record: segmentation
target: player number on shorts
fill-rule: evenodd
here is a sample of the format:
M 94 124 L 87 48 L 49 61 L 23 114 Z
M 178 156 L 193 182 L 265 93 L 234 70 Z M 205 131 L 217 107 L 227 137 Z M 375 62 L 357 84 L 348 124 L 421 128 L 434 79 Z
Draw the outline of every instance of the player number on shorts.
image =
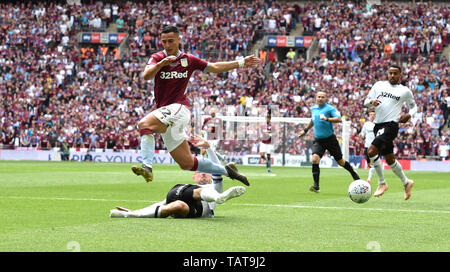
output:
M 379 136 L 383 134 L 384 134 L 384 128 L 383 128 L 378 131 L 376 136 L 378 137 Z
M 171 115 L 171 111 L 169 109 L 165 108 L 161 108 L 160 111 L 164 118 L 166 118 L 166 117 Z

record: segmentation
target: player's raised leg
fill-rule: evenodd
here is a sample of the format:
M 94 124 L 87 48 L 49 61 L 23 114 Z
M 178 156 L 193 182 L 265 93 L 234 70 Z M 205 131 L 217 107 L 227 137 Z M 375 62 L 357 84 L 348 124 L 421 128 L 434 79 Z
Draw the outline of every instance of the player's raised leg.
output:
M 213 162 L 207 159 L 199 158 L 192 156 L 188 142 L 185 140 L 178 146 L 173 150 L 170 153 L 173 158 L 179 165 L 183 170 L 195 171 L 219 175 L 223 175 L 227 176 L 232 179 L 237 179 L 249 187 L 249 183 L 247 178 L 237 170 L 235 164 L 230 163 L 225 166 Z
M 153 180 L 153 176 L 152 165 L 154 155 L 155 147 L 155 139 L 151 131 L 145 129 L 140 131 L 141 136 L 140 141 L 141 152 L 143 161 L 141 166 L 133 165 L 131 168 L 134 173 L 139 176 L 143 176 L 146 182 L 149 182 Z
M 140 145 L 142 157 L 142 166 L 133 165 L 131 169 L 135 174 L 139 176 L 143 176 L 146 182 L 149 182 L 153 180 L 153 172 L 152 167 L 155 149 L 155 139 L 153 133 L 164 133 L 168 127 L 155 117 L 153 113 L 151 113 L 139 121 L 138 126 L 139 132 L 141 137 L 140 140 Z

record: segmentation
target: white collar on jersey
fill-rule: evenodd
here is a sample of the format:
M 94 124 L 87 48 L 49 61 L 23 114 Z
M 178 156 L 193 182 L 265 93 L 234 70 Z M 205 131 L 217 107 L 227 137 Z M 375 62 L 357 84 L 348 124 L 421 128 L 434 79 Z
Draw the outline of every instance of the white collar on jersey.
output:
M 177 56 L 176 55 L 177 59 L 181 54 L 182 53 L 179 49 Z M 163 52 L 167 58 L 168 55 L 165 49 L 164 48 Z

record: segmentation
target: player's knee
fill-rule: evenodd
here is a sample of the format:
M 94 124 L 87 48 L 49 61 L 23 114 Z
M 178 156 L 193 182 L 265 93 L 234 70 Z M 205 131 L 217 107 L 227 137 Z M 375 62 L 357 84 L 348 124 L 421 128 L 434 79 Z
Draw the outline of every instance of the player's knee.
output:
M 396 160 L 394 155 L 392 154 L 388 154 L 390 155 L 386 155 L 385 158 L 387 164 L 390 165 L 394 164 Z
M 150 116 L 148 116 L 140 120 L 137 124 L 138 129 L 141 130 L 151 130 L 152 132 L 161 133 L 165 133 L 167 129 L 167 126 L 165 125 L 152 115 Z
M 146 119 L 141 119 L 139 122 L 138 120 L 137 127 L 140 131 L 141 130 L 147 128 L 148 128 L 148 126 L 145 120 Z
M 312 163 L 315 164 L 319 164 L 320 162 L 320 156 L 316 154 L 313 154 L 312 159 Z
M 378 155 L 378 151 L 376 147 L 372 145 L 372 146 L 369 147 L 367 151 L 368 156 L 372 158 L 373 157 Z

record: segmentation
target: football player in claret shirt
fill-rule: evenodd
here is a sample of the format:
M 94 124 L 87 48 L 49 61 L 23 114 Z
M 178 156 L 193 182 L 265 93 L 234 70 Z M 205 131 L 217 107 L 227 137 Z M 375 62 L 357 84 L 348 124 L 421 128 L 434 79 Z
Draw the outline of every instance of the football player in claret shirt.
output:
M 203 137 L 204 136 L 208 141 L 212 150 L 214 150 L 220 159 L 223 160 L 223 156 L 219 154 L 218 153 L 217 149 L 219 145 L 223 131 L 222 129 L 223 125 L 222 119 L 216 116 L 216 109 L 214 108 L 210 110 L 210 117 L 205 118 L 202 125 L 202 130 L 204 133 Z M 206 154 L 204 149 L 202 149 L 202 155 Z
M 266 119 L 266 123 L 261 126 L 260 148 L 260 155 L 262 159 L 266 162 L 266 165 L 268 173 L 271 173 L 271 155 L 273 151 L 273 145 L 271 117 L 270 115 L 267 115 Z
M 155 148 L 155 142 L 154 133 L 160 133 L 168 151 L 183 170 L 187 170 L 213 174 L 225 175 L 232 179 L 236 179 L 249 186 L 247 178 L 238 171 L 234 163 L 223 166 L 202 158 L 193 157 L 187 139 L 189 138 L 186 132 L 191 118 L 190 105 L 186 95 L 189 79 L 195 71 L 221 73 L 240 68 L 249 68 L 257 65 L 261 62 L 256 56 L 250 56 L 234 61 L 210 63 L 190 54 L 179 51 L 181 39 L 177 28 L 173 26 L 165 26 L 162 31 L 160 37 L 164 50 L 156 53 L 151 56 L 143 72 L 144 80 L 154 80 L 154 96 L 157 110 L 152 111 L 138 122 L 138 128 L 141 136 L 140 143 L 143 162 L 141 166 L 133 166 L 132 170 L 137 175 L 141 175 L 148 182 L 153 180 L 152 166 Z

